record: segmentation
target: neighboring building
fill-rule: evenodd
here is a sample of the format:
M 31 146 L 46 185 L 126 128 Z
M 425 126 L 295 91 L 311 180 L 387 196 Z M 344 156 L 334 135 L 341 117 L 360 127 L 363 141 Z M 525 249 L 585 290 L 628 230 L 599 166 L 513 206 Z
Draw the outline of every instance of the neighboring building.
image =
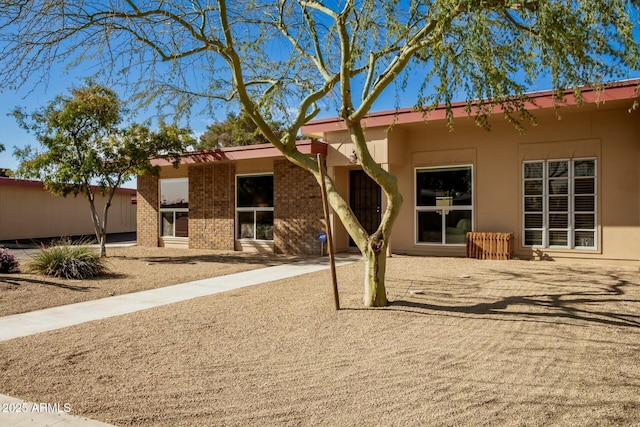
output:
M 8 241 L 28 239 L 41 239 L 95 234 L 88 202 L 83 195 L 62 197 L 55 196 L 45 190 L 41 181 L 19 180 L 0 176 L 0 241 Z M 109 212 L 107 228 L 109 233 L 136 232 L 136 211 L 135 198 L 136 190 L 130 189 L 118 189 L 113 199 Z M 99 195 L 96 199 L 96 206 L 101 214 L 106 200 Z
M 640 261 L 640 111 L 630 111 L 639 81 L 628 81 L 610 85 L 602 92 L 584 89 L 584 105 L 577 107 L 570 94 L 556 113 L 554 92 L 534 93 L 535 102 L 529 105 L 539 124 L 521 134 L 497 112 L 491 119 L 492 130 L 488 132 L 477 127 L 464 111 L 465 103 L 454 104 L 455 128 L 448 129 L 443 107 L 426 115 L 408 109 L 370 114 L 364 121 L 369 147 L 375 160 L 397 177 L 405 201 L 393 231 L 390 247 L 393 253 L 464 256 L 466 231 L 514 232 L 515 255 L 524 258 L 558 258 L 632 262 Z M 152 246 L 178 243 L 196 248 L 273 250 L 280 253 L 319 253 L 317 234 L 322 228 L 322 208 L 318 185 L 310 174 L 290 164 L 269 146 L 251 146 L 190 154 L 180 168 L 162 167 L 160 178 L 139 177 L 138 243 Z M 372 231 L 378 225 L 385 206 L 384 196 L 358 165 L 344 123 L 338 118 L 312 121 L 303 128 L 304 135 L 321 139 L 328 145 L 306 141 L 302 147 L 309 155 L 326 151 L 328 172 L 365 227 Z M 349 237 L 337 219 L 333 218 L 334 240 L 337 251 L 352 250 Z

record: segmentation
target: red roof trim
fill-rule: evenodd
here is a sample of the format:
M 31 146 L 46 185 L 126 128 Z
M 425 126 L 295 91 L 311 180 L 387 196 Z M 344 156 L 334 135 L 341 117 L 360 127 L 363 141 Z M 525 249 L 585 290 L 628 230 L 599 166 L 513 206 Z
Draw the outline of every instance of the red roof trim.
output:
M 446 109 L 444 105 L 440 105 L 433 110 L 425 113 L 411 108 L 374 112 L 367 115 L 363 120 L 363 126 L 370 128 L 398 124 L 418 123 L 426 120 L 446 120 Z M 632 99 L 638 96 L 637 88 L 640 83 L 640 78 L 607 84 L 601 92 L 591 87 L 581 88 L 582 97 L 585 104 L 628 99 Z M 556 106 L 563 106 L 576 105 L 577 103 L 572 91 L 568 90 L 564 92 L 564 99 L 559 101 L 556 97 L 556 92 L 552 90 L 547 90 L 528 94 L 530 100 L 526 104 L 525 109 L 530 110 L 536 110 L 552 108 Z M 320 136 L 324 133 L 346 130 L 346 126 L 342 118 L 319 119 L 309 122 L 302 129 L 302 135 Z M 469 116 L 465 110 L 466 101 L 452 103 L 452 113 L 455 118 Z M 494 107 L 493 114 L 501 113 L 500 107 Z
M 10 186 L 27 187 L 40 188 L 44 189 L 44 185 L 41 181 L 29 180 L 24 180 L 4 177 L 0 177 L 0 186 Z M 136 189 L 123 188 L 116 188 L 116 194 L 123 194 L 136 195 Z M 96 186 L 92 186 L 93 189 L 99 191 L 100 187 Z
M 207 150 L 184 153 L 181 159 L 181 164 L 204 163 L 218 161 L 234 161 L 250 159 L 270 158 L 283 156 L 281 152 L 271 144 L 262 144 L 234 147 L 228 147 L 212 150 Z M 302 140 L 296 142 L 296 147 L 301 153 L 310 155 L 319 153 L 325 155 L 327 152 L 327 144 L 314 140 Z M 152 164 L 158 166 L 167 166 L 172 164 L 169 161 L 161 159 L 153 159 Z

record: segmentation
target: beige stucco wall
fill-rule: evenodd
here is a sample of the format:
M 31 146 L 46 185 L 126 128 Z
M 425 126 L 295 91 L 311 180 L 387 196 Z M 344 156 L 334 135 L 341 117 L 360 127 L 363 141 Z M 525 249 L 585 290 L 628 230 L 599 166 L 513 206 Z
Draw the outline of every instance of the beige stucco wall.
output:
M 0 240 L 9 240 L 39 238 L 59 237 L 81 235 L 93 235 L 94 231 L 88 201 L 82 196 L 56 197 L 45 191 L 42 187 L 18 185 L 0 185 Z M 109 211 L 107 229 L 108 233 L 136 232 L 136 206 L 131 199 L 133 194 L 127 193 L 119 193 L 114 196 Z M 101 215 L 106 200 L 100 196 L 95 203 Z
M 404 197 L 404 205 L 395 225 L 391 241 L 392 252 L 440 255 L 465 255 L 465 246 L 415 244 L 415 168 L 433 166 L 473 165 L 474 231 L 515 232 L 515 255 L 523 257 L 547 255 L 555 259 L 576 257 L 585 259 L 619 261 L 640 261 L 640 111 L 629 113 L 627 103 L 611 104 L 597 108 L 593 106 L 561 111 L 561 120 L 551 111 L 537 112 L 538 125 L 521 134 L 502 119 L 493 119 L 490 133 L 477 127 L 471 119 L 457 119 L 453 131 L 441 122 L 434 122 L 395 126 L 387 132 L 386 141 L 381 141 L 384 129 L 369 129 L 366 134 L 376 147 L 376 159 L 399 178 L 400 190 Z M 597 157 L 598 177 L 598 248 L 594 250 L 557 250 L 545 249 L 535 255 L 531 249 L 522 247 L 522 196 L 521 169 L 523 160 L 588 157 Z M 329 169 L 343 195 L 348 198 L 348 169 L 353 166 L 344 160 L 352 150 L 345 132 L 325 135 L 331 147 L 328 159 Z M 335 217 L 336 247 L 346 249 L 347 236 Z M 387 145 L 389 154 L 381 155 L 381 145 Z

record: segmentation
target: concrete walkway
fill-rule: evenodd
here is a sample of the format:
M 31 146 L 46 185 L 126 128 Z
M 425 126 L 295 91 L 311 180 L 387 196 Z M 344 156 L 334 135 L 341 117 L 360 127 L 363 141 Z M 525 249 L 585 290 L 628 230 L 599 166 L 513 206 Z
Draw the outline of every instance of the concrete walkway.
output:
M 0 342 L 88 322 L 126 314 L 151 308 L 240 288 L 274 281 L 329 269 L 328 257 L 305 260 L 293 263 L 258 269 L 214 278 L 206 279 L 150 290 L 57 307 L 9 316 L 0 317 Z M 0 425 L 23 426 L 67 426 L 102 427 L 110 425 L 104 423 L 70 415 L 64 412 L 64 407 L 57 408 L 45 403 L 26 402 L 12 397 L 0 394 Z M 359 261 L 362 257 L 354 255 L 341 255 L 336 257 L 336 266 L 344 265 Z M 20 412 L 23 408 L 28 410 Z
M 86 322 L 117 316 L 142 310 L 240 288 L 283 279 L 327 269 L 329 265 L 327 258 L 316 258 L 287 264 L 252 270 L 224 276 L 200 280 L 144 291 L 56 307 L 25 313 L 0 317 L 0 342 L 75 325 Z M 336 265 L 343 265 L 357 261 L 361 257 L 347 255 L 336 258 Z

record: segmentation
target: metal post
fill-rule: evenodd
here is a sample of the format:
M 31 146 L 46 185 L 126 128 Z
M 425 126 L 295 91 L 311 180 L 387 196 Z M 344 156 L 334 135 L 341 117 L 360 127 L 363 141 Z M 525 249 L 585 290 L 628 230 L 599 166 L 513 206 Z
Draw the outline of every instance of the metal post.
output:
M 334 253 L 334 248 L 330 223 L 329 212 L 329 208 L 326 193 L 324 166 L 322 160 L 322 156 L 319 152 L 317 155 L 317 160 L 320 176 L 320 181 L 323 205 L 324 214 L 327 238 L 328 249 L 331 269 L 333 288 L 335 307 L 336 310 L 340 310 L 339 296 L 338 292 Z

